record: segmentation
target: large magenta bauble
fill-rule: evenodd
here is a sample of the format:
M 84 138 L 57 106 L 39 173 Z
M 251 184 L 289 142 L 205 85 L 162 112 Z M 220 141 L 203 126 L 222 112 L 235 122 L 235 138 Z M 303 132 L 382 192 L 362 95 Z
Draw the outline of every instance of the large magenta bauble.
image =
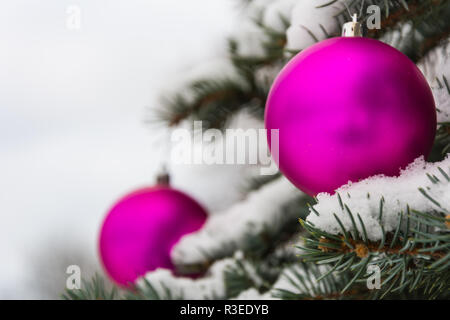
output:
M 311 195 L 315 195 L 321 192 L 332 192 L 342 185 L 378 174 L 393 176 L 399 174 L 399 170 L 421 155 L 428 156 L 434 140 L 436 128 L 436 113 L 432 93 L 425 79 L 415 64 L 399 51 L 377 40 L 359 37 L 337 37 L 320 42 L 299 53 L 287 64 L 275 80 L 267 101 L 265 119 L 269 145 L 273 154 L 275 149 L 270 135 L 271 129 L 279 129 L 279 154 L 274 157 L 282 173 L 301 190 Z
M 171 248 L 185 235 L 193 232 L 201 228 L 208 215 L 201 205 L 185 194 L 167 186 L 157 186 L 137 190 L 118 201 L 108 213 L 102 227 L 99 242 L 99 249 L 102 262 L 109 276 L 117 283 L 121 285 L 128 285 L 147 272 L 160 268 L 174 269 L 170 256 Z

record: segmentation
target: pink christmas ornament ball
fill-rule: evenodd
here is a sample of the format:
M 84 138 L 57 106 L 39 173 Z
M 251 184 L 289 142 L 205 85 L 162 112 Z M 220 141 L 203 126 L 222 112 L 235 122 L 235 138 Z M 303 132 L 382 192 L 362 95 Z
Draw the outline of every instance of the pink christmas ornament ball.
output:
M 206 220 L 207 214 L 204 208 L 192 198 L 181 192 L 170 187 L 162 185 L 144 188 L 128 194 L 117 202 L 108 213 L 101 228 L 99 243 L 99 252 L 104 268 L 109 276 L 119 285 L 126 286 L 132 283 L 139 277 L 158 268 L 175 269 L 170 257 L 173 246 L 185 235 L 199 230 Z
M 337 37 L 320 42 L 299 53 L 285 66 L 276 79 L 270 92 L 266 106 L 265 117 L 269 146 L 273 155 L 275 150 L 270 134 L 272 129 L 279 129 L 279 153 L 274 158 L 283 174 L 302 191 L 311 195 L 326 192 L 331 192 L 350 181 L 354 182 L 378 174 L 393 176 L 419 156 L 428 156 L 432 147 L 436 130 L 436 112 L 432 93 L 426 80 L 414 63 L 402 53 L 394 48 L 377 40 L 359 37 Z

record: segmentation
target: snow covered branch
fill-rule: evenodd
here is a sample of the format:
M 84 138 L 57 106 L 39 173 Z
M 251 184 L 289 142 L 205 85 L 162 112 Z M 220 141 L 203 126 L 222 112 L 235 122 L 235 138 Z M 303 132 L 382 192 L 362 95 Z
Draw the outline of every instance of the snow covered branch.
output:
M 276 180 L 265 185 L 260 189 L 250 194 L 247 199 L 233 206 L 225 212 L 216 214 L 211 217 L 200 231 L 191 235 L 188 235 L 181 240 L 172 251 L 172 258 L 176 265 L 190 265 L 201 264 L 208 260 L 211 256 L 221 258 L 225 256 L 230 255 L 238 248 L 245 248 L 249 236 L 256 236 L 262 232 L 269 226 L 274 233 L 282 229 L 287 220 L 295 221 L 300 213 L 296 210 L 295 214 L 287 214 L 282 210 L 287 203 L 295 201 L 303 195 L 295 187 L 283 177 Z
M 374 241 L 382 240 L 383 232 L 394 232 L 398 224 L 400 212 L 405 214 L 408 209 L 423 212 L 431 212 L 436 211 L 450 213 L 450 157 L 448 157 L 440 163 L 426 163 L 422 158 L 418 158 L 403 171 L 399 177 L 375 176 L 356 183 L 351 183 L 338 189 L 334 195 L 322 193 L 317 196 L 318 203 L 311 209 L 319 214 L 310 214 L 307 220 L 316 227 L 326 232 L 337 235 L 342 233 L 340 222 L 345 230 L 349 232 L 354 230 L 354 224 L 348 212 L 350 211 L 360 217 L 365 226 L 368 239 Z M 363 234 L 362 226 L 357 223 L 358 233 Z M 380 221 L 380 211 L 383 213 Z

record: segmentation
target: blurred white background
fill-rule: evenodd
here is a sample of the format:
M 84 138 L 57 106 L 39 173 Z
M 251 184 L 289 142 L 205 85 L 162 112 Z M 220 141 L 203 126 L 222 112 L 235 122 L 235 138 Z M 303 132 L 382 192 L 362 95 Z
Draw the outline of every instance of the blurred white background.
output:
M 71 0 L 4 0 L 0 6 L 0 298 L 50 298 L 54 291 L 64 287 L 65 264 L 97 265 L 97 233 L 105 212 L 117 198 L 134 188 L 151 183 L 161 157 L 155 144 L 157 133 L 143 123 L 148 109 L 153 107 L 162 88 L 167 88 L 191 67 L 221 54 L 235 19 L 235 2 L 228 0 Z M 181 188 L 186 187 L 211 209 L 219 196 L 210 186 L 214 177 L 196 178 L 197 173 L 186 167 L 175 178 Z M 66 27 L 70 5 L 80 9 L 80 30 Z

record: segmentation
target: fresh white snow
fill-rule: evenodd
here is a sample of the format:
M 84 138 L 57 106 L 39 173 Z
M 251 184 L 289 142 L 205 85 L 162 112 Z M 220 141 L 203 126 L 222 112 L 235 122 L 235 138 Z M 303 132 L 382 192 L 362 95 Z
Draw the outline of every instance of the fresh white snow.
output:
M 399 177 L 374 176 L 356 183 L 350 183 L 339 188 L 334 196 L 323 192 L 317 196 L 318 203 L 313 207 L 320 215 L 312 213 L 306 219 L 320 229 L 333 234 L 337 234 L 341 232 L 333 213 L 337 215 L 343 224 L 345 229 L 349 231 L 353 229 L 350 217 L 346 210 L 343 210 L 339 202 L 338 195 L 340 195 L 344 204 L 348 206 L 355 218 L 359 214 L 364 223 L 369 239 L 375 241 L 381 239 L 382 233 L 379 221 L 380 200 L 384 197 L 382 224 L 386 232 L 394 230 L 397 226 L 400 212 L 405 214 L 408 205 L 412 209 L 424 212 L 429 212 L 433 210 L 443 210 L 450 211 L 450 183 L 441 173 L 438 168 L 442 168 L 450 176 L 450 156 L 438 163 L 426 163 L 423 158 L 418 158 L 403 171 Z M 441 208 L 428 199 L 420 192 L 419 188 L 426 190 L 427 194 L 438 202 Z M 427 173 L 438 178 L 440 182 L 435 184 L 427 177 Z M 358 230 L 362 232 L 361 226 L 357 223 Z
M 259 190 L 252 193 L 244 200 L 236 204 L 224 212 L 210 216 L 204 227 L 199 232 L 183 237 L 181 241 L 175 246 L 172 252 L 172 258 L 175 264 L 195 264 L 200 263 L 206 259 L 204 252 L 212 253 L 225 250 L 227 247 L 235 250 L 240 247 L 245 238 L 248 233 L 256 234 L 261 231 L 266 226 L 270 226 L 283 214 L 282 210 L 282 206 L 288 202 L 302 195 L 288 180 L 283 177 L 265 185 Z

